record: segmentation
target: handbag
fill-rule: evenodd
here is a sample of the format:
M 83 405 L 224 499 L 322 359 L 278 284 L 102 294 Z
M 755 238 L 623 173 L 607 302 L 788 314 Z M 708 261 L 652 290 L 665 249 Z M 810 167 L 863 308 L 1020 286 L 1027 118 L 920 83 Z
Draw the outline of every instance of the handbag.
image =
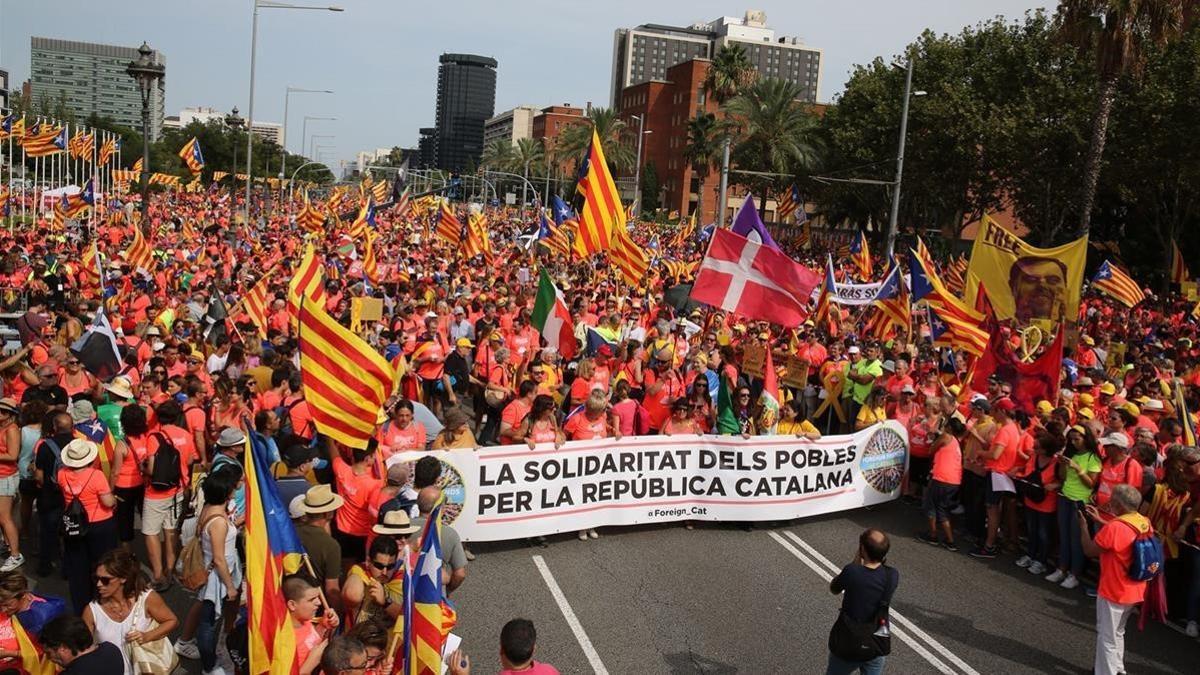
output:
M 179 665 L 179 657 L 175 651 L 168 636 L 164 636 L 156 640 L 140 644 L 132 642 L 127 643 L 130 661 L 133 667 L 133 671 L 139 675 L 170 675 Z M 145 626 L 142 632 L 150 632 L 156 630 L 159 626 L 158 622 L 149 616 L 145 608 L 147 593 L 141 597 L 135 612 L 140 612 L 143 621 L 134 623 Z
M 898 582 L 898 575 L 892 568 L 883 565 L 888 575 L 884 593 L 874 614 L 868 621 L 858 621 L 850 617 L 844 610 L 839 612 L 838 618 L 831 629 L 828 641 L 828 647 L 831 653 L 847 661 L 856 662 L 865 662 L 890 653 L 890 621 L 888 615 L 890 601 Z
M 1019 496 L 1032 502 L 1037 503 L 1043 501 L 1046 497 L 1046 490 L 1043 483 L 1042 472 L 1046 467 L 1039 468 L 1035 458 L 1033 471 L 1029 475 L 1019 477 L 1015 482 L 1015 487 Z

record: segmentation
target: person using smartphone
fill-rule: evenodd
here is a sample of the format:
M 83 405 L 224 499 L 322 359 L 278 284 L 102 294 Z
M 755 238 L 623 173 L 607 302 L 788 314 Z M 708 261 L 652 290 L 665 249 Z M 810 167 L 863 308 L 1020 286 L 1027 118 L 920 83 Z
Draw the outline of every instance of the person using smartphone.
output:
M 1072 589 L 1079 585 L 1078 577 L 1082 572 L 1086 560 L 1080 543 L 1079 519 L 1076 514 L 1090 502 L 1096 487 L 1102 467 L 1097 440 L 1090 430 L 1080 425 L 1075 425 L 1068 430 L 1066 446 L 1063 452 L 1057 455 L 1058 468 L 1057 473 L 1060 485 L 1056 515 L 1059 537 L 1059 550 L 1058 567 L 1044 578 L 1051 583 L 1059 583 L 1063 588 Z

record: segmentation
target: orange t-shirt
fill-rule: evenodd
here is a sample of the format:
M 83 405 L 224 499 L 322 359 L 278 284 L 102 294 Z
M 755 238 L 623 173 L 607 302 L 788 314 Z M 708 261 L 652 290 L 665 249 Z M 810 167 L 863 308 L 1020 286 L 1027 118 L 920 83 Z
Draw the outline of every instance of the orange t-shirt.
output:
M 137 437 L 126 435 L 124 441 L 128 449 L 125 459 L 116 477 L 115 486 L 122 488 L 135 488 L 141 486 L 144 481 L 141 469 L 142 462 L 146 459 L 148 435 Z
M 303 664 L 311 652 L 323 641 L 313 622 L 301 622 L 301 625 L 294 628 L 296 649 L 295 658 L 297 664 Z
M 608 437 L 607 418 L 604 414 L 594 420 L 589 419 L 586 413 L 580 413 L 571 417 L 565 424 L 563 430 L 565 435 L 571 440 L 588 440 Z
M 999 427 L 990 441 L 988 450 L 999 444 L 1003 446 L 1003 450 L 999 457 L 992 459 L 988 457 L 985 461 L 985 466 L 990 471 L 1001 473 L 1006 473 L 1017 464 L 1018 452 L 1021 441 L 1021 433 L 1016 424 L 1011 421 Z
M 524 399 L 519 398 L 514 400 L 505 406 L 501 414 L 501 420 L 511 426 L 512 430 L 515 431 L 525 419 L 531 409 L 532 405 Z M 499 438 L 501 444 L 507 445 L 516 443 L 520 440 L 511 435 L 501 434 Z
M 57 475 L 57 481 L 65 503 L 69 504 L 72 498 L 77 497 L 81 502 L 87 515 L 89 523 L 97 523 L 113 517 L 114 509 L 101 503 L 100 496 L 112 492 L 102 472 L 92 466 L 80 469 L 60 468 Z
M 932 479 L 949 485 L 960 485 L 962 481 L 963 463 L 963 457 L 959 441 L 955 438 L 951 437 L 948 442 L 941 446 L 934 454 L 932 461 Z
M 189 467 L 196 455 L 196 450 L 192 434 L 190 431 L 174 425 L 162 425 L 158 432 L 150 435 L 147 440 L 147 458 L 152 457 L 158 453 L 161 443 L 158 433 L 165 434 L 178 451 L 180 456 L 180 469 L 183 485 L 187 485 L 189 481 Z M 164 499 L 172 497 L 178 493 L 180 488 L 176 487 L 166 490 L 158 490 L 154 488 L 147 481 L 145 492 L 145 499 Z
M 1102 549 L 1100 557 L 1100 578 L 1098 588 L 1099 596 L 1111 602 L 1122 604 L 1138 603 L 1143 600 L 1147 583 L 1130 579 L 1128 573 L 1132 555 L 1132 544 L 1136 537 L 1133 527 L 1126 523 L 1114 520 L 1103 526 L 1097 533 L 1093 540 L 1096 545 Z
M 385 459 L 395 453 L 410 450 L 425 450 L 427 435 L 425 427 L 420 422 L 412 421 L 407 428 L 401 428 L 390 420 L 381 426 L 376 436 L 379 442 L 379 447 Z
M 19 652 L 19 646 L 16 635 L 11 616 L 0 614 L 0 649 L 12 652 Z M 19 658 L 13 657 L 0 659 L 0 668 L 20 668 L 21 662 Z
M 14 459 L 9 461 L 0 461 L 0 478 L 5 478 L 14 475 L 18 472 L 18 464 Z M 8 429 L 16 425 L 12 423 L 0 428 L 0 454 L 8 453 L 9 449 L 6 441 Z
M 336 523 L 340 532 L 355 536 L 368 536 L 374 523 L 369 512 L 370 496 L 384 485 L 384 481 L 377 478 L 369 471 L 361 475 L 356 475 L 351 465 L 340 457 L 336 457 L 332 463 L 338 494 L 344 498 L 345 502 L 336 512 Z

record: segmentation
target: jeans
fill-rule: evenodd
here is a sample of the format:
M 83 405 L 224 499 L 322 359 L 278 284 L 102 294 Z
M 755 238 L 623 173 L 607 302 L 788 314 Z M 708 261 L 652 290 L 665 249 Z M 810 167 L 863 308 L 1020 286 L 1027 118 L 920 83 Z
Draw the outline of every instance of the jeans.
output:
M 1060 495 L 1057 499 L 1057 518 L 1059 534 L 1059 555 L 1058 568 L 1065 570 L 1078 577 L 1082 573 L 1086 560 L 1084 556 L 1080 539 L 1080 530 L 1077 507 L 1079 503 Z
M 72 603 L 77 615 L 81 615 L 83 610 L 93 597 L 94 586 L 92 573 L 97 563 L 103 555 L 117 546 L 117 532 L 115 516 L 105 520 L 89 524 L 87 533 L 81 537 L 64 539 L 65 561 L 69 591 Z
M 1191 563 L 1190 568 L 1191 572 L 1187 590 L 1186 617 L 1187 621 L 1200 621 L 1200 550 L 1188 547 L 1181 547 Z
M 965 523 L 968 533 L 978 539 L 983 540 L 987 531 L 985 502 L 988 489 L 987 484 L 988 478 L 969 471 L 963 471 L 960 492 L 961 503 L 965 511 Z
M 1125 627 L 1137 603 L 1127 604 L 1113 603 L 1100 596 L 1096 602 L 1096 618 L 1097 640 L 1095 654 L 1094 671 L 1095 675 L 1114 675 L 1125 672 L 1123 661 L 1125 649 Z
M 50 509 L 43 509 L 39 506 L 37 512 L 39 526 L 38 530 L 39 548 L 39 571 L 48 573 L 52 562 L 57 560 L 61 563 L 59 530 L 62 522 L 63 506 Z
M 1025 519 L 1027 535 L 1026 553 L 1032 560 L 1045 564 L 1050 553 L 1051 541 L 1055 520 L 1055 514 L 1042 512 L 1026 507 L 1025 512 Z
M 203 671 L 208 672 L 214 670 L 217 664 L 217 650 L 219 634 L 217 629 L 219 619 L 214 602 L 206 600 L 202 603 L 199 622 L 196 630 L 195 641 L 200 654 L 200 659 Z
M 831 653 L 828 660 L 826 675 L 849 675 L 856 671 L 864 675 L 879 675 L 883 672 L 886 656 L 879 656 L 868 661 L 862 662 L 847 661 Z

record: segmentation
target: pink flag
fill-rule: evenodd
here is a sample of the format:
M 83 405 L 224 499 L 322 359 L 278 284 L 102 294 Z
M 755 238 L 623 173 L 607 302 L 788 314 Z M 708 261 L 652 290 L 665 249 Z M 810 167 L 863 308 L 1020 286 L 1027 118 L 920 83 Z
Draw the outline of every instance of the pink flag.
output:
M 768 321 L 788 328 L 799 326 L 809 313 L 808 306 L 813 290 L 820 281 L 819 275 L 794 261 L 780 251 L 724 229 L 717 229 L 690 294 L 692 299 L 751 319 Z

